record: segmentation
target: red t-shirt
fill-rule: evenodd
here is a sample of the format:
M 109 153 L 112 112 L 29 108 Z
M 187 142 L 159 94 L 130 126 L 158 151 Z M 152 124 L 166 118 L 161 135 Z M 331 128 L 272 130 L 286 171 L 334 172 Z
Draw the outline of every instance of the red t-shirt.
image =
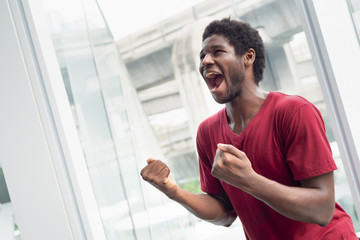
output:
M 316 107 L 305 99 L 298 96 L 292 96 L 276 92 L 271 92 L 257 114 L 239 135 L 233 133 L 228 125 L 225 108 L 201 123 L 198 130 L 197 139 L 197 147 L 199 158 L 201 189 L 208 194 L 221 194 L 226 193 L 242 223 L 247 239 L 266 240 L 278 240 L 295 239 L 304 240 L 327 239 L 331 240 L 344 239 L 357 239 L 354 230 L 351 218 L 347 214 L 337 203 L 332 221 L 325 227 L 313 224 L 292 220 L 281 215 L 266 204 L 240 189 L 219 180 L 211 175 L 211 170 L 218 143 L 231 144 L 245 153 L 251 162 L 254 170 L 261 175 L 288 186 L 300 186 L 300 180 L 306 179 L 333 171 L 337 168 L 332 157 L 332 153 L 326 136 L 324 124 L 320 113 Z

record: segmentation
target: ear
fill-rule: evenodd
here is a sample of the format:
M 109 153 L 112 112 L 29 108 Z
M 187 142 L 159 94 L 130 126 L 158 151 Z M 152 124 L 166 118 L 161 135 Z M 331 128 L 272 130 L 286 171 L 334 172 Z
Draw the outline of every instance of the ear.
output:
M 255 50 L 253 48 L 249 48 L 243 56 L 243 59 L 246 67 L 250 66 L 254 63 L 256 56 Z

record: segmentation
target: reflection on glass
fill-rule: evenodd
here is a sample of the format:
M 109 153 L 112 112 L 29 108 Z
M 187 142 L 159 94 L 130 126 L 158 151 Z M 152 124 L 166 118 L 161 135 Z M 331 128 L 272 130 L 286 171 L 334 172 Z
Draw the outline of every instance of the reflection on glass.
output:
M 200 193 L 197 157 L 194 142 L 197 126 L 205 118 L 222 107 L 213 101 L 198 71 L 198 55 L 201 44 L 201 33 L 204 27 L 211 19 L 229 16 L 247 21 L 259 30 L 265 42 L 267 54 L 267 65 L 261 85 L 264 89 L 301 95 L 313 102 L 322 112 L 338 169 L 335 173 L 336 187 L 336 199 L 352 217 L 358 232 L 359 226 L 337 146 L 327 119 L 327 113 L 306 40 L 299 21 L 294 0 L 254 1 L 205 1 L 184 12 L 143 31 L 121 39 L 115 43 L 107 27 L 95 0 L 47 0 L 42 2 L 48 18 L 49 27 L 84 154 L 107 239 L 182 239 L 222 239 L 244 238 L 239 220 L 229 228 L 218 227 L 197 219 L 176 203 L 168 200 L 158 191 L 140 179 L 139 174 L 147 158 L 152 157 L 164 160 L 168 163 L 178 184 L 189 191 Z

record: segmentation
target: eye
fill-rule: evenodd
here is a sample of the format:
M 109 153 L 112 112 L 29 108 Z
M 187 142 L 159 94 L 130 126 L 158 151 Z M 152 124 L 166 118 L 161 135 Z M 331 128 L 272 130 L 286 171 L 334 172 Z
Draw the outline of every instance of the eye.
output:
M 215 50 L 214 54 L 217 55 L 225 51 L 221 50 Z

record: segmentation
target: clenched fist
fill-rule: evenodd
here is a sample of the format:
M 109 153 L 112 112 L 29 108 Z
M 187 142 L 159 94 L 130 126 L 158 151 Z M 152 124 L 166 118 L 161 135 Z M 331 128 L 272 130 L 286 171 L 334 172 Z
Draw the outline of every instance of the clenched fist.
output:
M 151 158 L 147 160 L 148 165 L 142 169 L 140 173 L 143 179 L 148 182 L 154 186 L 170 198 L 174 197 L 178 187 L 174 181 L 170 174 L 170 170 L 166 164 L 159 160 L 155 160 Z
M 243 152 L 231 145 L 223 144 L 218 144 L 218 148 L 215 155 L 214 162 L 212 167 L 211 174 L 215 177 L 236 187 L 246 190 L 251 182 L 251 178 L 256 174 L 251 165 L 251 163 L 244 152 Z

